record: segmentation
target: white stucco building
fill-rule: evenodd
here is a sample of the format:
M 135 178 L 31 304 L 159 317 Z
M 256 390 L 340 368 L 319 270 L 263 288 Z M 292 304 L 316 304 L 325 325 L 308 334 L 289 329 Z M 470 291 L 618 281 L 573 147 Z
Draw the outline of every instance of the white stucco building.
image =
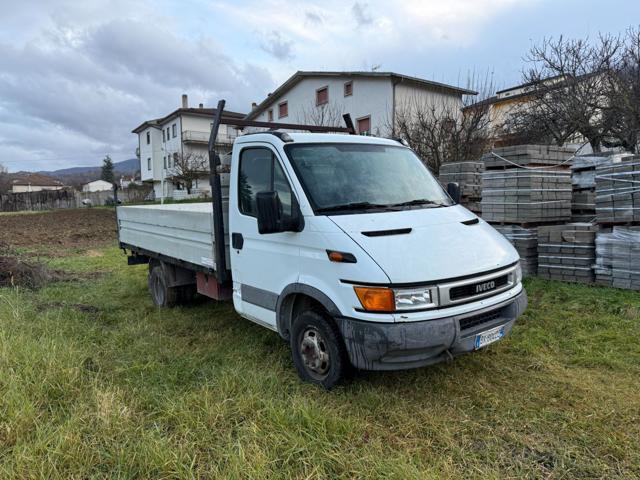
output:
M 113 189 L 113 185 L 107 181 L 101 180 L 95 180 L 87 183 L 82 186 L 82 192 L 89 192 L 108 191 Z
M 138 148 L 136 153 L 140 160 L 141 174 L 141 181 L 153 183 L 155 198 L 186 198 L 186 188 L 176 177 L 176 162 L 181 158 L 208 158 L 208 141 L 216 108 L 206 108 L 201 104 L 196 108 L 189 108 L 187 95 L 182 95 L 182 107 L 161 118 L 145 121 L 131 132 L 138 134 Z M 237 131 L 233 126 L 220 125 L 217 141 L 219 153 L 229 152 Z M 192 185 L 192 195 L 210 193 L 209 176 L 203 173 Z M 224 110 L 224 116 L 242 119 L 245 114 Z
M 259 104 L 253 106 L 252 111 L 246 117 L 250 120 L 267 121 L 286 123 L 344 126 L 342 115 L 349 112 L 358 133 L 380 136 L 394 136 L 394 120 L 400 110 L 417 106 L 433 106 L 439 109 L 462 109 L 462 95 L 476 95 L 473 91 L 431 81 L 390 72 L 322 72 L 298 71 Z
M 12 175 L 11 186 L 11 193 L 17 193 L 36 192 L 48 190 L 60 190 L 65 188 L 64 184 L 60 181 L 45 175 L 37 173 L 19 172 L 19 173 Z

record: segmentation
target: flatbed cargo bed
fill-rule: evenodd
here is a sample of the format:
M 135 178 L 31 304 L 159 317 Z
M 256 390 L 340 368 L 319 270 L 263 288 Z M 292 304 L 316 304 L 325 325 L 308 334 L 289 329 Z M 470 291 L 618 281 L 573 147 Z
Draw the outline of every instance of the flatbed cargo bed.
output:
M 216 270 L 212 224 L 212 204 L 209 202 L 176 204 L 131 206 L 118 206 L 117 212 L 120 244 L 124 247 L 146 254 L 150 253 L 162 257 L 188 263 L 203 270 Z M 228 218 L 226 214 L 228 208 L 228 202 L 223 200 L 226 261 L 229 266 Z

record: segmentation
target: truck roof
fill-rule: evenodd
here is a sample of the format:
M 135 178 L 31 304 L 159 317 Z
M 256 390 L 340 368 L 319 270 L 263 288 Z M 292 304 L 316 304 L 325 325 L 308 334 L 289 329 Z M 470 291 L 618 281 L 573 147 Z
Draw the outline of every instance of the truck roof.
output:
M 397 146 L 401 144 L 396 140 L 371 136 L 355 135 L 349 135 L 337 133 L 306 133 L 286 132 L 294 141 L 289 143 L 350 143 L 373 144 Z M 235 143 L 244 143 L 262 141 L 271 143 L 276 142 L 286 143 L 281 140 L 278 136 L 271 133 L 252 133 L 237 137 Z

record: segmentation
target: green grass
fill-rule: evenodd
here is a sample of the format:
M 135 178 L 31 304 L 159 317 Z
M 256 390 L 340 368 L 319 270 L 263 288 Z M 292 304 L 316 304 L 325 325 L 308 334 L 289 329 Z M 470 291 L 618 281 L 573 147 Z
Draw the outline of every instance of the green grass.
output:
M 51 259 L 51 266 L 74 273 L 77 281 L 54 284 L 37 292 L 0 289 L 0 478 L 541 478 L 630 478 L 640 476 L 640 299 L 637 293 L 533 280 L 527 283 L 531 304 L 510 337 L 486 349 L 445 364 L 406 372 L 382 373 L 362 372 L 347 384 L 329 393 L 297 380 L 286 344 L 275 334 L 236 316 L 230 303 L 204 302 L 192 307 L 157 310 L 147 296 L 145 266 L 128 267 L 121 251 L 111 248 L 96 253 Z

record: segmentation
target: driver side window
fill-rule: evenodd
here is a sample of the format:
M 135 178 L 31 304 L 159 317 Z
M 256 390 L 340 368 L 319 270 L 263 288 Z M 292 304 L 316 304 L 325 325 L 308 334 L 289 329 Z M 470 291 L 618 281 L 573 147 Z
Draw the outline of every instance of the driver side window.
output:
M 284 216 L 292 216 L 292 191 L 283 170 L 272 151 L 266 148 L 248 148 L 241 151 L 240 160 L 238 194 L 240 212 L 249 216 L 257 217 L 256 197 L 257 193 L 267 191 L 276 191 L 282 205 Z

